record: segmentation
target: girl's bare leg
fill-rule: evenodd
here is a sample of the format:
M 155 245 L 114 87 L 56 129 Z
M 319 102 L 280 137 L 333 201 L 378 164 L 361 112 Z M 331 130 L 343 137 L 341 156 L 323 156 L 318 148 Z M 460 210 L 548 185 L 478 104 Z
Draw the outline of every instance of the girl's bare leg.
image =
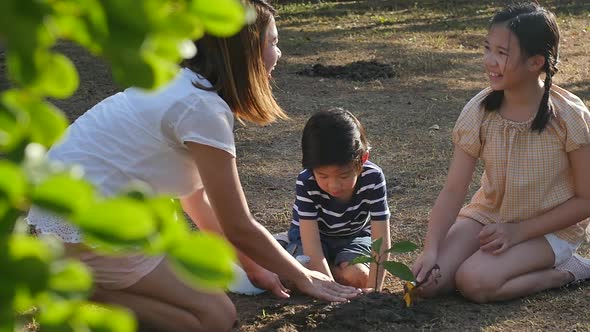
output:
M 501 255 L 495 255 L 479 250 L 463 263 L 457 272 L 456 281 L 458 288 L 465 297 L 475 302 L 481 303 L 506 300 L 529 295 L 546 289 L 559 287 L 572 280 L 571 273 L 553 269 L 555 258 L 552 248 L 544 237 L 540 237 L 517 244 Z
M 419 287 L 416 291 L 419 296 L 424 297 L 431 297 L 436 295 L 453 292 L 456 288 L 455 283 L 455 274 L 460 265 L 474 253 L 479 249 L 479 241 L 477 236 L 483 227 L 481 224 L 471 219 L 459 219 L 451 227 L 439 250 L 438 254 L 437 263 L 440 268 L 440 276 L 436 283 L 432 283 L 425 288 Z

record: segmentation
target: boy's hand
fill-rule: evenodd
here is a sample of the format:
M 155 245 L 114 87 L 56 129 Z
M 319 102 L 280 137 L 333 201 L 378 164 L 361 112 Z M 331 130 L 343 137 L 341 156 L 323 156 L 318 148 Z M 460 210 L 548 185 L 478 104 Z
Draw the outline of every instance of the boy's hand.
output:
M 256 287 L 267 290 L 271 292 L 276 296 L 280 298 L 289 298 L 290 290 L 285 287 L 281 282 L 277 274 L 263 268 L 260 268 L 250 273 L 246 273 L 249 279 Z

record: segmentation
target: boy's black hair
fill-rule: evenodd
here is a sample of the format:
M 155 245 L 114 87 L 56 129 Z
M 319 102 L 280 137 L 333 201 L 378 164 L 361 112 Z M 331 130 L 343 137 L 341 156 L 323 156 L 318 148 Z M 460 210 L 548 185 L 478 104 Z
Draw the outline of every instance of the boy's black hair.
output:
M 328 110 L 318 112 L 311 116 L 304 128 L 302 136 L 302 164 L 303 168 L 312 170 L 318 167 L 333 165 L 346 165 L 352 163 L 358 172 L 362 167 L 362 158 L 365 153 L 369 151 L 369 144 L 366 137 L 365 130 L 358 120 L 352 113 L 341 108 L 333 108 Z
M 545 58 L 544 71 L 546 75 L 544 83 L 545 91 L 537 113 L 531 125 L 531 130 L 541 132 L 546 126 L 554 112 L 549 102 L 550 89 L 552 84 L 552 78 L 558 71 L 557 67 L 560 35 L 554 14 L 540 6 L 534 2 L 529 2 L 511 5 L 500 11 L 495 14 L 490 23 L 490 27 L 497 24 L 505 24 L 517 37 L 521 48 L 527 56 L 541 55 Z M 487 111 L 494 111 L 500 108 L 504 95 L 504 90 L 498 90 L 493 92 L 485 98 L 483 102 L 484 106 Z

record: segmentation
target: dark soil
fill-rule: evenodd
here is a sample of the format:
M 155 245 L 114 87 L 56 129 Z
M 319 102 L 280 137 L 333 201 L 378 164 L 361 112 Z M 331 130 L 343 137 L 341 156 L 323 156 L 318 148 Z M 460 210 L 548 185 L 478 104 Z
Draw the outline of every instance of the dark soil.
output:
M 305 331 L 309 330 L 318 331 L 357 331 L 361 326 L 363 330 L 384 331 L 383 327 L 387 326 L 387 330 L 394 330 L 421 329 L 431 326 L 440 314 L 436 306 L 419 304 L 409 308 L 403 307 L 399 294 L 394 293 L 387 289 L 380 293 L 369 294 L 348 303 L 340 304 L 333 304 L 315 301 L 306 297 L 296 296 L 290 300 L 278 302 L 269 295 L 260 296 L 258 302 L 267 303 L 258 309 L 261 314 L 253 319 L 249 317 L 239 323 L 256 327 L 258 331 Z M 237 296 L 234 300 L 239 307 L 241 301 L 247 299 Z M 250 307 L 252 301 L 248 301 Z M 276 317 L 283 317 L 277 320 Z
M 481 65 L 483 39 L 490 16 L 506 1 L 365 0 L 359 1 L 279 0 L 278 5 L 291 1 L 298 3 L 281 7 L 277 21 L 283 55 L 274 73 L 274 94 L 292 119 L 264 127 L 236 125 L 235 131 L 240 177 L 253 216 L 272 232 L 284 231 L 290 226 L 294 183 L 300 169 L 300 136 L 305 122 L 313 112 L 333 107 L 343 107 L 354 113 L 365 127 L 372 147 L 371 159 L 382 168 L 387 178 L 388 202 L 392 211 L 391 229 L 392 241 L 409 240 L 422 246 L 430 210 L 445 181 L 452 150 L 451 130 L 465 103 L 488 84 Z M 520 331 L 590 331 L 590 282 L 496 304 L 480 305 L 469 302 L 458 295 L 446 296 L 421 301 L 408 310 L 401 307 L 401 282 L 388 275 L 385 293 L 362 297 L 345 304 L 328 304 L 295 293 L 289 300 L 280 300 L 271 295 L 247 296 L 230 295 L 238 310 L 239 324 L 235 331 L 246 332 L 269 331 L 474 331 L 497 332 Z M 586 0 L 543 0 L 557 13 L 562 34 L 561 66 L 555 82 L 577 95 L 590 107 L 590 3 Z M 81 84 L 76 94 L 69 99 L 53 101 L 73 121 L 97 102 L 121 89 L 113 83 L 108 65 L 78 48 L 63 43 L 58 49 L 72 59 L 78 68 Z M 0 90 L 10 86 L 4 77 L 3 53 L 0 46 Z M 396 258 L 411 265 L 419 251 Z M 579 253 L 590 257 L 590 247 L 585 243 Z M 478 187 L 479 172 L 470 189 L 472 194 Z M 440 130 L 430 130 L 436 124 Z
M 297 72 L 297 74 L 302 75 L 316 77 L 336 78 L 356 81 L 366 81 L 390 78 L 396 76 L 395 75 L 392 65 L 381 63 L 374 61 L 356 61 L 346 65 L 323 65 L 318 63 L 313 65 L 311 68 L 307 68 Z

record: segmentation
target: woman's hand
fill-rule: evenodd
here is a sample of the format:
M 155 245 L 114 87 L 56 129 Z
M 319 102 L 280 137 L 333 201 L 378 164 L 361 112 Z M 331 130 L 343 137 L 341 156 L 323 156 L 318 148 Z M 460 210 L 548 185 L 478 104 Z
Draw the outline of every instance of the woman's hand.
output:
M 519 239 L 520 232 L 517 224 L 509 223 L 497 223 L 484 226 L 478 236 L 480 244 L 480 249 L 485 252 L 491 253 L 493 255 L 498 255 L 504 252 L 513 246 L 521 242 L 520 237 Z
M 249 279 L 256 287 L 267 290 L 271 292 L 276 296 L 280 298 L 289 298 L 290 290 L 285 287 L 280 280 L 277 274 L 274 273 L 261 267 L 252 272 L 248 272 L 247 275 Z
M 298 289 L 302 292 L 318 299 L 333 302 L 348 302 L 348 300 L 356 297 L 362 294 L 362 290 L 354 287 L 346 286 L 336 283 L 333 279 L 318 271 L 307 270 L 306 273 L 307 277 L 299 280 L 294 280 L 295 283 Z
M 431 250 L 425 249 L 419 256 L 412 266 L 412 271 L 420 288 L 427 288 L 433 283 L 435 283 L 440 273 L 437 263 L 438 254 L 436 250 Z

